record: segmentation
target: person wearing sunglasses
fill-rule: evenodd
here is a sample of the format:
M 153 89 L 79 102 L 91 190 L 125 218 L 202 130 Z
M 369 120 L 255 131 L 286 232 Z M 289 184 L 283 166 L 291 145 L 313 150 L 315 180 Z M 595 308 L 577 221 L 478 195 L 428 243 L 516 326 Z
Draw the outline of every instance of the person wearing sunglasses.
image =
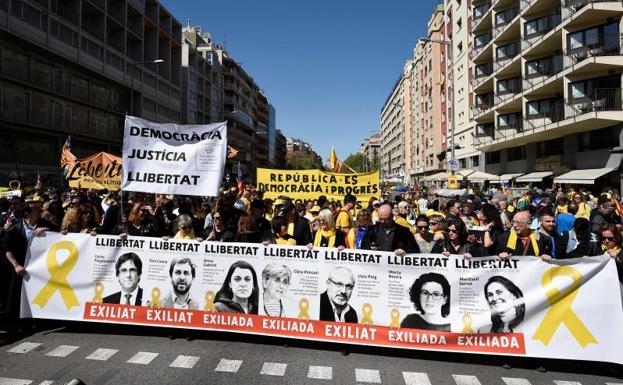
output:
M 610 224 L 607 224 L 602 227 L 599 232 L 599 237 L 602 250 L 606 256 L 608 255 L 615 260 L 619 279 L 623 293 L 623 243 L 621 234 L 615 226 Z
M 572 201 L 578 206 L 578 211 L 576 214 L 576 218 L 584 218 L 589 219 L 590 217 L 591 209 L 589 205 L 587 204 L 583 194 L 579 193 L 575 193 L 572 197 Z
M 431 252 L 437 254 L 442 254 L 447 257 L 451 255 L 463 255 L 465 258 L 480 257 L 484 256 L 488 254 L 485 248 L 481 244 L 468 242 L 468 233 L 465 224 L 461 219 L 447 221 L 447 235 L 445 236 L 443 241 L 436 242 Z
M 155 221 L 152 214 L 152 207 L 141 202 L 137 202 L 133 206 L 128 216 L 128 220 L 115 227 L 112 233 L 121 237 L 135 236 L 160 237 L 162 234 Z
M 444 239 L 443 234 L 433 234 L 430 230 L 428 217 L 425 215 L 420 215 L 416 220 L 416 228 L 415 239 L 422 253 L 431 253 L 434 246 L 437 241 Z
M 605 196 L 603 195 L 598 198 L 598 207 L 592 210 L 590 214 L 591 232 L 595 233 L 597 234 L 604 225 L 608 224 L 616 224 L 615 215 L 615 211 L 616 207 L 614 203 Z M 619 221 L 620 224 L 620 218 Z
M 408 314 L 402 321 L 400 325 L 401 328 L 408 328 L 451 332 L 451 324 L 448 318 L 450 311 L 450 286 L 447 280 L 443 275 L 436 273 L 425 273 L 417 278 L 413 283 L 409 291 L 409 296 L 417 313 Z

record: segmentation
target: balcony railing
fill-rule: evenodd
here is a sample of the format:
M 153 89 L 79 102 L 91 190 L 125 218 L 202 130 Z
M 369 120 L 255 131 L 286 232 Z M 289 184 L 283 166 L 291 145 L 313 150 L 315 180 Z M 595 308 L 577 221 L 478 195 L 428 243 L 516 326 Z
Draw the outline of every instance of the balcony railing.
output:
M 528 49 L 541 40 L 541 38 L 552 30 L 562 22 L 562 18 L 560 8 L 548 15 L 531 20 L 524 23 L 524 33 L 521 45 L 522 51 Z M 534 23 L 534 27 L 530 26 Z
M 508 114 L 498 116 L 498 131 L 509 130 L 514 130 L 517 132 L 523 131 L 523 118 L 521 113 L 514 113 Z M 504 118 L 507 120 L 503 122 Z
M 551 79 L 555 75 L 569 67 L 565 65 L 565 59 L 560 55 L 547 57 L 545 62 L 541 65 L 537 74 L 528 74 L 527 68 L 525 71 L 526 75 L 522 82 L 522 86 L 524 91 L 540 85 Z M 531 62 L 527 62 L 526 65 Z
M 487 123 L 485 124 L 477 124 L 475 127 L 475 137 L 479 138 L 488 137 L 493 138 L 494 140 L 495 132 L 495 125 L 492 123 Z
M 502 91 L 499 87 L 501 81 L 498 81 L 498 89 L 495 96 L 495 104 L 498 105 L 503 102 L 512 98 L 516 95 L 522 92 L 523 88 L 522 86 L 522 82 L 521 78 L 515 78 L 506 80 L 507 84 Z
M 487 15 L 487 13 L 491 7 L 491 3 L 490 1 L 485 3 L 477 5 L 478 6 L 473 7 L 473 16 L 472 18 L 474 23 L 476 23 L 481 19 L 483 18 L 486 13 Z
M 482 51 L 492 40 L 493 36 L 492 31 L 487 31 L 487 32 L 474 36 L 473 43 L 475 44 L 473 45 L 472 58 L 473 58 L 477 57 Z
M 500 12 L 495 15 L 495 20 L 494 35 L 497 36 L 507 27 L 520 12 L 520 9 L 517 5 L 516 7 L 512 7 L 504 10 Z
M 475 118 L 486 113 L 490 111 L 495 105 L 494 97 L 493 93 L 488 93 L 476 98 L 476 104 L 473 108 L 473 114 Z
M 520 41 L 516 41 L 502 46 L 497 47 L 496 52 L 496 57 L 493 70 L 497 71 L 508 64 L 510 62 L 520 53 Z M 500 58 L 500 52 L 505 53 Z M 504 50 L 500 51 L 501 47 Z
M 616 56 L 621 55 L 621 48 L 623 45 L 623 34 L 617 34 L 612 36 L 606 35 L 600 35 L 601 42 L 596 44 L 584 45 L 579 44 L 569 47 L 564 53 L 565 66 L 569 67 L 591 57 L 608 56 Z M 602 42 L 606 40 L 617 41 L 619 45 L 605 46 Z

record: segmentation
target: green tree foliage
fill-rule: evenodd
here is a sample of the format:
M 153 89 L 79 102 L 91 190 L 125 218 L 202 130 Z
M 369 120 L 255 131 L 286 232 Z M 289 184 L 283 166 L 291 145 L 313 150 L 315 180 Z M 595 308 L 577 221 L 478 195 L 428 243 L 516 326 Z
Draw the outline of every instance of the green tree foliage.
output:
M 380 159 L 378 156 L 374 156 L 372 162 L 363 155 L 359 153 L 353 153 L 348 156 L 342 163 L 341 172 L 344 173 L 353 173 L 346 165 L 352 169 L 357 172 L 365 172 L 379 170 L 380 168 Z
M 291 170 L 300 169 L 316 169 L 321 168 L 321 165 L 314 162 L 314 160 L 311 156 L 303 154 L 292 154 L 287 157 L 286 162 L 286 169 L 293 169 Z

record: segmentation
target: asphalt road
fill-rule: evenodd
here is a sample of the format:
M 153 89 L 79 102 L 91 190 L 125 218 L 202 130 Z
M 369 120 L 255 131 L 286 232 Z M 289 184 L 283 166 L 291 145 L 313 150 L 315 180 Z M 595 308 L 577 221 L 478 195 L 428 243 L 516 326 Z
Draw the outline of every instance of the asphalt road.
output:
M 213 332 L 196 332 L 178 331 L 173 335 L 165 329 L 97 324 L 79 324 L 52 322 L 31 335 L 23 336 L 0 332 L 0 384 L 64 384 L 77 377 L 88 385 L 120 384 L 364 384 L 445 385 L 623 385 L 623 367 L 611 364 L 462 354 L 457 354 L 350 346 L 334 344 Z

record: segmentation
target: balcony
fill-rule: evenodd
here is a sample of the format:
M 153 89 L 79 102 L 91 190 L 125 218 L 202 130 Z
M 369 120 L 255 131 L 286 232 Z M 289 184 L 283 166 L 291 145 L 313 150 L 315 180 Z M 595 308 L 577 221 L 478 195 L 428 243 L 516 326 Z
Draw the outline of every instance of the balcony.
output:
M 569 67 L 564 65 L 564 61 L 562 55 L 556 55 L 537 59 L 534 60 L 526 61 L 525 66 L 525 77 L 522 86 L 524 91 L 532 90 L 535 87 L 540 86 L 546 82 L 553 79 L 554 76 Z
M 617 56 L 621 55 L 621 46 L 623 46 L 623 34 L 606 34 L 599 37 L 600 42 L 593 44 L 583 44 L 579 43 L 571 45 L 568 49 L 564 51 L 564 59 L 565 69 L 579 63 L 586 59 L 603 56 Z
M 491 7 L 491 3 L 492 2 L 488 1 L 484 3 L 477 5 L 473 7 L 473 12 L 472 19 L 474 23 L 476 23 L 480 20 L 487 14 Z
M 487 62 L 489 63 L 476 64 L 474 68 L 474 77 L 471 81 L 473 88 L 476 88 L 492 75 L 493 71 L 493 62 Z
M 499 36 L 510 23 L 518 16 L 520 12 L 520 8 L 517 6 L 508 8 L 495 14 L 495 20 L 494 35 Z
M 489 44 L 492 41 L 493 37 L 492 31 L 488 31 L 474 36 L 473 42 L 472 59 L 477 58 Z
M 522 80 L 519 76 L 515 78 L 506 79 L 502 80 L 498 80 L 496 89 L 495 102 L 496 105 L 499 105 L 504 102 L 511 99 L 518 94 L 522 92 L 523 89 L 522 84 Z
M 474 119 L 479 118 L 489 112 L 492 112 L 492 108 L 495 106 L 494 99 L 494 93 L 492 92 L 482 94 L 477 94 L 475 100 L 475 106 L 473 107 L 473 111 Z
M 522 51 L 529 49 L 551 31 L 557 27 L 562 21 L 560 9 L 558 9 L 548 15 L 526 21 L 524 25 L 523 37 L 521 43 L 521 47 Z
M 518 56 L 520 52 L 520 41 L 515 41 L 513 42 L 498 46 L 496 49 L 496 58 L 494 64 L 494 72 L 499 70 L 508 64 L 512 62 L 514 58 Z
M 474 136 L 477 138 L 489 138 L 494 139 L 495 135 L 495 124 L 493 123 L 485 123 L 483 124 L 477 124 L 475 127 L 475 131 Z

